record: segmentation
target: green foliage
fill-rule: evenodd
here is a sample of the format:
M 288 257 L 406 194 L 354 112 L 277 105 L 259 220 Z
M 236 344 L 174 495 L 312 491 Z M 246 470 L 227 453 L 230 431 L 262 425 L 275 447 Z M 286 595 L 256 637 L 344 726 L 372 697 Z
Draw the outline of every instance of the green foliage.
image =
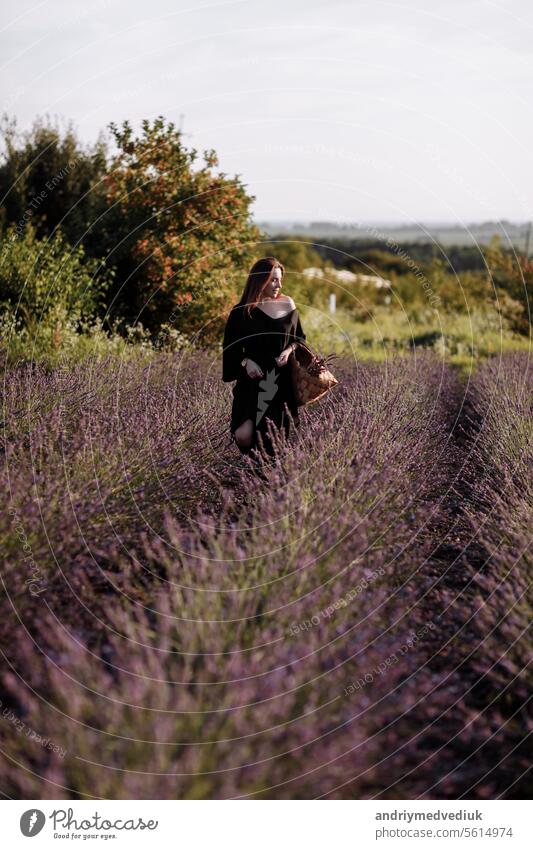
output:
M 355 273 L 378 274 L 384 274 L 388 275 L 392 272 L 398 274 L 402 274 L 406 272 L 407 266 L 405 260 L 391 252 L 380 248 L 371 248 L 357 253 L 353 259 L 347 263 L 347 267 Z
M 71 364 L 91 358 L 95 360 L 116 357 L 122 361 L 134 360 L 149 363 L 160 353 L 175 353 L 191 348 L 189 340 L 174 328 L 163 326 L 160 333 L 155 336 L 140 324 L 121 326 L 120 331 L 115 323 L 105 328 L 100 318 L 76 321 L 68 320 L 63 323 L 59 336 L 54 325 L 47 323 L 36 324 L 31 333 L 10 311 L 0 311 L 0 362 L 2 367 L 19 362 L 29 361 L 43 363 L 51 369 L 62 363 Z
M 270 240 L 262 242 L 261 247 L 261 253 L 256 258 L 274 256 L 285 266 L 286 272 L 300 272 L 309 267 L 322 267 L 323 263 L 322 258 L 318 252 L 313 246 L 299 239 L 295 240 L 290 240 L 285 237 L 275 240 Z
M 490 281 L 496 291 L 499 303 L 499 310 L 507 318 L 512 330 L 525 334 L 531 334 L 531 313 L 533 298 L 533 261 L 529 258 L 514 251 L 503 251 L 499 237 L 493 237 L 486 252 L 486 257 L 489 270 Z
M 295 240 L 285 237 L 279 239 L 262 241 L 260 248 L 254 259 L 270 256 L 274 256 L 284 265 L 285 271 L 283 283 L 283 291 L 300 303 L 307 304 L 313 303 L 316 292 L 316 288 L 311 281 L 302 274 L 304 269 L 312 267 L 323 267 L 323 261 L 320 255 L 312 246 L 301 240 Z
M 442 259 L 447 271 L 454 273 L 465 271 L 484 271 L 485 263 L 482 251 L 476 246 L 455 245 L 447 246 L 445 251 L 437 244 L 428 240 L 427 242 L 401 240 L 397 242 L 391 235 L 383 234 L 382 238 L 358 236 L 354 237 L 328 236 L 327 241 L 323 239 L 314 246 L 324 260 L 331 262 L 335 267 L 361 271 L 363 267 L 378 269 L 382 272 L 402 274 L 410 271 L 405 258 L 411 259 L 418 265 L 426 265 L 436 258 Z M 309 242 L 309 234 L 303 234 L 301 239 Z M 301 238 L 295 235 L 293 238 Z
M 110 287 L 104 308 L 115 318 L 141 323 L 152 332 L 168 322 L 173 332 L 200 332 L 207 341 L 220 335 L 224 315 L 242 289 L 243 279 L 252 261 L 251 248 L 261 235 L 251 220 L 250 206 L 253 198 L 247 194 L 238 176 L 230 177 L 219 170 L 215 151 L 203 151 L 203 164 L 197 163 L 198 152 L 184 148 L 180 131 L 162 118 L 143 122 L 140 135 L 136 136 L 128 122 L 109 126 L 117 153 L 110 159 L 102 138 L 91 148 L 82 148 L 71 126 L 64 129 L 46 119 L 38 119 L 27 133 L 18 133 L 16 123 L 5 118 L 2 130 L 4 149 L 0 170 L 0 190 L 4 198 L 0 221 L 4 233 L 11 226 L 20 239 L 30 225 L 38 237 L 52 234 L 59 225 L 70 244 L 83 243 L 87 257 L 105 256 L 116 271 L 116 283 Z
M 250 264 L 261 256 L 274 255 L 285 265 L 284 291 L 292 296 L 310 324 L 306 329 L 327 350 L 340 348 L 347 342 L 363 357 L 382 358 L 390 351 L 429 346 L 447 358 L 467 360 L 509 347 L 520 347 L 530 333 L 530 306 L 533 296 L 533 261 L 502 248 L 497 237 L 483 250 L 473 246 L 450 246 L 443 255 L 438 245 L 430 243 L 396 243 L 390 239 L 327 237 L 327 242 L 311 243 L 308 235 L 265 236 L 253 223 L 250 209 L 252 201 L 239 177 L 220 172 L 215 151 L 187 149 L 173 123 L 161 118 L 143 122 L 137 135 L 128 122 L 110 126 L 115 153 L 111 156 L 102 138 L 91 147 L 82 147 L 70 125 L 65 128 L 39 118 L 28 132 L 19 133 L 15 122 L 4 119 L 2 130 L 4 149 L 0 166 L 0 191 L 4 197 L 0 213 L 0 323 L 15 355 L 51 359 L 63 352 L 73 356 L 106 350 L 128 356 L 134 345 L 151 356 L 155 350 L 179 350 L 190 342 L 219 345 L 227 312 L 240 296 Z M 334 292 L 338 303 L 333 326 L 326 329 L 329 296 Z M 392 285 L 380 287 L 363 275 L 386 277 Z M 335 275 L 339 268 L 353 272 L 358 279 L 341 279 Z M 322 269 L 323 277 L 309 277 L 303 272 L 312 266 Z M 98 258 L 106 255 L 107 272 Z
M 24 330 L 29 339 L 38 335 L 49 335 L 57 348 L 61 343 L 61 333 L 67 326 L 94 315 L 113 276 L 97 260 L 86 257 L 83 248 L 71 248 L 58 230 L 49 240 L 37 238 L 32 226 L 28 225 L 19 239 L 15 227 L 9 228 L 0 244 L 0 303 L 5 319 L 12 329 Z
M 106 168 L 106 147 L 102 137 L 91 147 L 83 148 L 70 124 L 63 130 L 58 124 L 42 118 L 37 119 L 30 130 L 21 134 L 17 129 L 16 123 L 4 116 L 1 131 L 4 149 L 0 166 L 0 195 L 3 199 L 0 217 L 0 227 L 4 230 L 13 224 L 19 237 L 30 223 L 39 236 L 50 235 L 58 225 L 73 245 L 83 238 L 86 249 L 93 253 L 89 228 L 103 210 L 104 195 L 102 181 Z
M 383 361 L 396 354 L 406 354 L 415 348 L 432 350 L 445 360 L 467 371 L 471 371 L 477 362 L 482 361 L 493 355 L 508 351 L 529 349 L 529 340 L 505 327 L 497 310 L 490 307 L 476 307 L 468 314 L 427 309 L 420 311 L 417 320 L 413 320 L 412 314 L 391 309 L 385 306 L 370 307 L 364 318 L 358 318 L 352 309 L 339 308 L 333 316 L 328 313 L 326 304 L 321 308 L 311 307 L 302 309 L 302 322 L 309 340 L 314 347 L 325 353 L 334 352 L 351 356 L 359 360 Z
M 251 220 L 250 207 L 253 198 L 247 194 L 240 180 L 217 171 L 218 161 L 214 150 L 203 151 L 203 165 L 195 168 L 198 152 L 184 148 L 180 131 L 171 123 L 159 118 L 151 122 L 143 121 L 141 134 L 137 137 L 127 121 L 119 127 L 112 124 L 111 129 L 118 150 L 105 179 L 108 212 L 101 226 L 101 244 L 111 255 L 118 272 L 113 307 L 128 319 L 141 320 L 150 329 L 168 321 L 179 330 L 202 333 L 202 338 L 214 337 L 221 332 L 220 318 L 234 301 L 243 284 L 243 277 L 251 261 L 250 247 L 259 237 L 259 232 Z

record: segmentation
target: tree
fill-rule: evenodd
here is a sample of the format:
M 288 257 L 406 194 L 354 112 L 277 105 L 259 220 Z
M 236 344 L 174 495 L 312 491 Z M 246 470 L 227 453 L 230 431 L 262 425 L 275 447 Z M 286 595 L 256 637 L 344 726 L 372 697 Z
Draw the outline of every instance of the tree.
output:
M 261 235 L 251 220 L 250 205 L 254 198 L 248 195 L 238 176 L 232 177 L 217 172 L 218 160 L 214 150 L 204 151 L 202 167 L 194 168 L 199 153 L 184 147 L 181 132 L 160 116 L 152 122 L 143 120 L 141 135 L 135 136 L 128 122 L 110 128 L 118 149 L 105 179 L 108 212 L 102 224 L 100 245 L 104 246 L 117 270 L 117 282 L 110 307 L 131 320 L 138 320 L 152 329 L 169 322 L 178 329 L 188 333 L 201 331 L 202 338 L 213 337 L 220 333 L 220 320 L 244 285 L 243 280 L 252 258 L 252 248 Z
M 488 275 L 491 283 L 495 287 L 499 300 L 499 311 L 508 320 L 510 328 L 528 336 L 531 332 L 531 318 L 533 311 L 533 260 L 522 254 L 516 254 L 514 250 L 502 250 L 500 236 L 492 237 L 485 252 L 485 257 L 489 271 Z
M 262 243 L 261 247 L 263 256 L 275 256 L 285 266 L 287 271 L 294 272 L 300 272 L 309 267 L 322 267 L 323 262 L 321 257 L 317 251 L 309 243 L 305 241 L 305 237 L 295 237 L 291 238 L 281 235 L 272 239 L 268 239 Z
M 0 226 L 2 230 L 13 224 L 19 237 L 30 222 L 37 237 L 51 235 L 59 225 L 68 241 L 75 244 L 82 239 L 87 250 L 93 255 L 95 246 L 91 244 L 90 227 L 103 211 L 104 196 L 102 180 L 106 170 L 106 146 L 101 136 L 93 147 L 83 148 L 70 124 L 64 129 L 47 118 L 38 118 L 28 132 L 20 133 L 15 122 L 4 115 L 0 132 L 4 147 L 0 168 L 0 195 L 1 201 Z

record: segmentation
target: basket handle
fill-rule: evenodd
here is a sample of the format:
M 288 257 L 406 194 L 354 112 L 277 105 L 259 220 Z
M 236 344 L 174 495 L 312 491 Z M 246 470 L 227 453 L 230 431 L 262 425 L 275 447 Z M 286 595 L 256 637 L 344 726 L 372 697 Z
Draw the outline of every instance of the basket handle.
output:
M 307 350 L 311 355 L 314 359 L 321 363 L 325 364 L 330 362 L 339 356 L 335 353 L 331 353 L 324 357 L 321 356 L 316 352 L 306 343 L 299 339 L 295 340 L 296 344 Z

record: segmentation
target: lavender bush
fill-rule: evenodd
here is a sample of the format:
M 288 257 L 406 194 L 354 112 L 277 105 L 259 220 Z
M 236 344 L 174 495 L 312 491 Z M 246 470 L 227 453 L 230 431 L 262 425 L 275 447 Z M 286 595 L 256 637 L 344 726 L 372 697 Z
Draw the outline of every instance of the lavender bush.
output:
M 495 785 L 483 754 L 465 771 L 459 751 L 478 708 L 468 688 L 477 671 L 455 638 L 471 599 L 465 597 L 450 615 L 448 597 L 457 590 L 457 575 L 440 553 L 453 530 L 453 497 L 466 449 L 454 435 L 463 404 L 463 389 L 439 360 L 421 356 L 363 367 L 345 359 L 334 368 L 342 383 L 324 399 L 302 412 L 301 428 L 288 441 L 279 437 L 277 458 L 259 458 L 259 471 L 228 442 L 230 392 L 219 379 L 220 363 L 204 353 L 157 356 L 149 365 L 91 360 L 48 372 L 39 367 L 17 367 L 6 374 L 3 397 L 5 506 L 1 530 L 6 556 L 0 635 L 5 661 L 0 777 L 4 794 L 17 798 L 267 798 L 455 796 L 470 790 L 481 797 Z M 503 668 L 490 686 L 508 681 Z M 471 519 L 466 510 L 460 533 Z M 513 783 L 506 773 L 501 790 Z

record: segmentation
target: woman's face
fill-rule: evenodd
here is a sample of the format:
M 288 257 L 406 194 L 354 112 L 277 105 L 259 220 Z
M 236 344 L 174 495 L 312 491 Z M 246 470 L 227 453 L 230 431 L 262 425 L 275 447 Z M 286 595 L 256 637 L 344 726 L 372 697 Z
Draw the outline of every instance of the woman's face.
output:
M 278 298 L 281 290 L 282 282 L 282 273 L 281 268 L 277 267 L 272 270 L 271 274 L 270 279 L 264 291 L 265 297 L 270 298 Z

